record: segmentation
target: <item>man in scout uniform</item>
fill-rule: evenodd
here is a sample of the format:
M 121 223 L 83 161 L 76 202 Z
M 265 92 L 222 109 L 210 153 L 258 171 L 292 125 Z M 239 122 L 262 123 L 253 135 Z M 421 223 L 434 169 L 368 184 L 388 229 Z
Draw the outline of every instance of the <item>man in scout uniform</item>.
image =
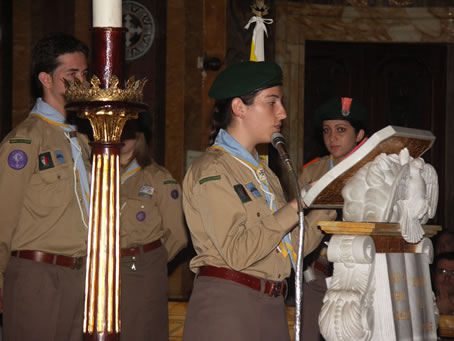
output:
M 90 151 L 87 138 L 76 132 L 75 127 L 66 123 L 66 117 L 63 79 L 84 81 L 87 71 L 88 48 L 74 37 L 64 34 L 56 34 L 40 40 L 32 50 L 32 77 L 37 97 L 35 105 L 26 119 L 7 135 L 0 145 L 0 178 L 1 198 L 0 213 L 2 220 L 0 231 L 0 291 L 3 304 L 4 338 L 9 341 L 20 340 L 73 341 L 82 339 L 83 300 L 85 271 L 82 265 L 86 254 L 89 190 L 88 183 L 89 155 Z
M 367 112 L 363 105 L 354 99 L 347 97 L 336 97 L 329 100 L 317 108 L 314 117 L 315 129 L 321 131 L 324 143 L 330 155 L 316 158 L 304 166 L 299 181 L 303 192 L 332 168 L 353 152 L 365 139 L 364 122 L 367 118 Z M 327 246 L 323 242 L 307 259 L 307 270 L 303 273 L 306 280 L 303 287 L 305 299 L 303 309 L 303 335 L 305 340 L 312 341 L 321 340 L 318 324 L 318 318 L 325 293 L 327 289 L 325 279 L 330 276 L 330 265 L 326 257 Z M 307 216 L 309 217 L 314 213 L 310 212 Z

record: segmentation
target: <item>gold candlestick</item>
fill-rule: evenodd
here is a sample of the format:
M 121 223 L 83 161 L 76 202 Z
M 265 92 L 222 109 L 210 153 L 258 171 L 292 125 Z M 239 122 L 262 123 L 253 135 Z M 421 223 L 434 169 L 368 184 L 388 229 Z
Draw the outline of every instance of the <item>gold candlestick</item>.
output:
M 122 328 L 119 314 L 120 298 L 120 275 L 119 271 L 120 255 L 119 237 L 120 221 L 119 194 L 120 163 L 119 156 L 121 145 L 121 136 L 124 125 L 128 119 L 137 119 L 139 111 L 144 111 L 148 108 L 142 101 L 142 94 L 146 79 L 136 81 L 132 76 L 125 84 L 125 88 L 119 88 L 120 80 L 117 75 L 121 77 L 124 58 L 124 30 L 112 28 L 95 28 L 94 33 L 95 73 L 90 82 L 65 82 L 66 88 L 65 96 L 67 101 L 66 110 L 77 111 L 80 117 L 89 118 L 94 133 L 93 151 L 88 240 L 83 333 L 85 341 L 98 340 L 118 340 Z

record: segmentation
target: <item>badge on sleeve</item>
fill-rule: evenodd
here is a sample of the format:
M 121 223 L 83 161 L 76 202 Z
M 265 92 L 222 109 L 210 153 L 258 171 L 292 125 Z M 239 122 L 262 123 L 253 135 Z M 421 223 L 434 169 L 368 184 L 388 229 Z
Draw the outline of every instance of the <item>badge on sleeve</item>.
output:
M 246 203 L 247 202 L 252 201 L 252 200 L 249 196 L 245 188 L 241 184 L 237 184 L 237 185 L 232 186 L 239 197 L 242 203 Z
M 39 155 L 39 169 L 40 171 L 52 168 L 54 167 L 54 163 L 50 152 L 46 152 Z
M 58 164 L 64 164 L 65 162 L 64 155 L 63 157 L 63 152 L 60 150 L 56 150 L 55 153 Z
M 179 194 L 178 190 L 175 189 L 171 191 L 171 197 L 175 200 L 178 198 Z
M 146 185 L 142 185 L 142 186 L 139 192 L 139 196 L 146 197 L 151 199 L 154 192 L 154 188 L 152 186 Z
M 9 154 L 8 159 L 8 165 L 13 169 L 18 170 L 22 169 L 26 166 L 28 159 L 28 158 L 25 152 L 21 150 L 14 150 Z
M 249 183 L 245 185 L 248 189 L 254 196 L 255 198 L 259 198 L 263 196 L 261 194 L 252 182 L 250 183 Z

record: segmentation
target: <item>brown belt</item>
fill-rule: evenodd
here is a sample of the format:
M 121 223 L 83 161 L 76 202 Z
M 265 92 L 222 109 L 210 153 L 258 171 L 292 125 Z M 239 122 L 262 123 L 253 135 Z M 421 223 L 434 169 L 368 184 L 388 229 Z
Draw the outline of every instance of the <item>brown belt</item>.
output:
M 153 250 L 161 246 L 162 245 L 160 240 L 159 239 L 150 243 L 136 247 L 132 248 L 127 248 L 121 249 L 121 257 L 125 257 L 129 256 L 134 257 L 142 253 L 145 253 Z
M 73 269 L 80 269 L 84 261 L 85 257 L 69 257 L 61 255 L 57 255 L 43 252 L 39 251 L 25 250 L 21 250 L 17 251 L 14 251 L 10 254 L 14 257 L 50 264 L 66 267 Z
M 261 285 L 262 280 L 247 274 L 233 270 L 225 268 L 220 268 L 212 266 L 201 266 L 199 270 L 198 276 L 206 276 L 219 278 L 233 281 L 240 284 L 247 286 L 255 290 L 260 291 L 270 296 L 278 297 L 282 295 L 285 291 L 286 285 L 286 281 L 278 282 L 272 282 L 267 280 L 263 280 L 265 284 L 263 290 Z
M 316 269 L 324 274 L 326 277 L 330 277 L 330 273 L 329 266 L 317 261 L 315 261 L 314 264 L 314 269 Z

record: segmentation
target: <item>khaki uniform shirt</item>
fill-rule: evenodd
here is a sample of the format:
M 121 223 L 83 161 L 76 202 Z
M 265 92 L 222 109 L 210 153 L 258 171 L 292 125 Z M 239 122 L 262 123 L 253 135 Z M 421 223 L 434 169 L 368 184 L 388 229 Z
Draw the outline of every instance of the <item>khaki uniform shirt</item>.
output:
M 298 214 L 285 200 L 279 180 L 268 167 L 263 166 L 269 185 L 269 190 L 274 194 L 277 211 L 273 213 L 266 200 L 265 195 L 250 169 L 242 164 L 225 151 L 210 148 L 192 164 L 185 177 L 183 187 L 183 206 L 195 250 L 197 254 L 191 261 L 190 266 L 195 273 L 200 266 L 207 265 L 229 268 L 255 276 L 276 281 L 281 281 L 290 275 L 291 265 L 289 257 L 284 258 L 277 248 L 282 239 L 288 232 L 292 231 L 293 248 L 297 251 L 298 229 L 294 229 L 298 222 Z M 322 234 L 306 218 L 305 227 L 304 250 L 306 254 L 312 251 L 321 242 Z
M 183 215 L 181 191 L 179 184 L 173 178 L 169 171 L 154 162 L 129 178 L 121 185 L 120 196 L 121 217 L 120 226 L 120 240 L 121 248 L 127 248 L 136 247 L 160 239 L 168 251 L 168 260 L 173 259 L 180 250 L 186 246 L 188 239 Z
M 303 166 L 303 170 L 299 178 L 299 182 L 302 189 L 306 184 L 310 184 L 315 181 L 319 179 L 326 173 L 329 171 L 329 163 L 330 159 L 328 155 L 323 157 L 315 159 Z
M 3 284 L 3 273 L 8 262 L 11 251 L 20 250 L 34 250 L 74 257 L 84 256 L 86 252 L 87 230 L 82 221 L 81 208 L 88 225 L 88 221 L 79 184 L 76 184 L 77 197 L 75 193 L 74 166 L 70 143 L 61 128 L 45 121 L 38 117 L 29 116 L 20 125 L 7 135 L 0 145 L 0 214 L 1 218 L 0 237 L 0 280 Z M 83 151 L 82 156 L 89 174 L 89 160 L 90 150 L 86 136 L 78 134 L 79 143 Z

